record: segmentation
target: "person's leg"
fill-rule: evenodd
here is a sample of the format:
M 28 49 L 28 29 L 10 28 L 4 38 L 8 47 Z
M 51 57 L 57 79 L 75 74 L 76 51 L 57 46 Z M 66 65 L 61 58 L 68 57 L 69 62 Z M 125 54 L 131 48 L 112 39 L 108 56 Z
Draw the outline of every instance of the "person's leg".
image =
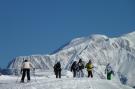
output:
M 59 78 L 61 78 L 61 71 L 59 71 Z
M 73 77 L 76 77 L 76 70 L 74 70 L 73 73 Z
M 81 77 L 84 77 L 84 74 L 82 69 L 81 72 Z
M 111 72 L 110 74 L 110 81 L 111 79 Z
M 88 77 L 90 77 L 90 71 L 86 71 L 88 72 Z
M 93 78 L 93 74 L 91 70 L 90 72 L 91 78 Z
M 30 81 L 30 69 L 27 69 L 27 80 Z
M 77 78 L 80 78 L 80 70 L 78 70 L 77 73 Z
M 79 70 L 79 78 L 83 77 L 83 71 L 81 70 Z
M 21 82 L 24 82 L 25 77 L 26 73 L 26 69 L 23 69 L 23 74 L 22 75 Z
M 107 80 L 111 80 L 111 73 L 107 73 Z
M 55 75 L 56 73 L 56 78 L 58 78 L 58 71 L 56 71 L 56 72 Z
M 109 73 L 107 73 L 107 80 L 109 80 Z
M 78 77 L 79 79 L 81 75 L 81 71 L 79 69 L 78 73 Z

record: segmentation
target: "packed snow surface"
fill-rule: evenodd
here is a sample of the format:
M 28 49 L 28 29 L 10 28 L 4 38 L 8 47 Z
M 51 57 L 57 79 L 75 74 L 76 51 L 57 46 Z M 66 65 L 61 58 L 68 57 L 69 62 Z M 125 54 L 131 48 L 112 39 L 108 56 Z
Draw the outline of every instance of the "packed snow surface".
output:
M 21 83 L 19 82 L 21 77 L 22 76 L 3 76 L 5 75 L 0 76 L 0 89 L 133 89 L 127 86 L 123 85 L 120 83 L 114 80 L 110 81 L 103 79 L 98 79 L 94 77 L 93 79 L 85 77 L 83 78 L 72 78 L 72 73 L 68 72 L 64 75 L 63 75 L 61 79 L 56 79 L 54 75 L 53 76 L 53 72 L 47 71 L 48 72 L 39 73 L 41 74 L 36 74 L 36 76 L 31 75 L 33 76 L 32 77 L 31 82 L 28 82 L 28 84 L 25 80 L 25 83 Z

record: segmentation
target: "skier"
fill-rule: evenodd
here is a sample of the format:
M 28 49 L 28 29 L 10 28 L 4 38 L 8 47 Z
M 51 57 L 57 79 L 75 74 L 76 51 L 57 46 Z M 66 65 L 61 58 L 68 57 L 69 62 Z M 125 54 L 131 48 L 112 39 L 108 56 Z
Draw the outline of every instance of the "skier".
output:
M 60 62 L 57 62 L 54 66 L 54 72 L 56 76 L 57 79 L 58 77 L 61 78 L 61 66 Z
M 78 68 L 77 61 L 74 61 L 72 65 L 71 66 L 71 73 L 73 70 L 73 77 L 76 77 Z
M 79 61 L 77 65 L 78 65 L 78 70 L 79 68 L 78 73 L 78 77 L 84 77 L 83 68 L 84 70 L 84 65 L 82 59 L 79 59 Z
M 33 65 L 27 60 L 24 60 L 23 64 L 22 62 L 21 71 L 22 75 L 21 82 L 24 83 L 24 80 L 27 72 L 27 82 L 31 81 L 30 80 L 30 69 L 33 68 L 34 69 Z
M 107 80 L 111 80 L 111 75 L 113 74 L 114 76 L 114 72 L 111 65 L 109 64 L 111 63 L 108 63 L 105 70 L 105 75 L 107 72 Z
M 92 69 L 94 68 L 90 59 L 89 61 L 86 65 L 85 68 L 87 68 L 88 76 L 89 78 L 91 76 L 92 79 L 93 77 Z

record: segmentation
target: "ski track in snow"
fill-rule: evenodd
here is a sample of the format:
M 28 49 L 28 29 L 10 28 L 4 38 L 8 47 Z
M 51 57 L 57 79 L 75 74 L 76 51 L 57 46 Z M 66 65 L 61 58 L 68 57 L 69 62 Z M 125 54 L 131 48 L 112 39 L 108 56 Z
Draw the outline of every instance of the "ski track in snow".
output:
M 8 79 L 4 80 L 6 79 L 0 81 L 0 89 L 133 89 L 127 86 L 122 85 L 116 82 L 100 79 L 83 78 L 67 78 L 65 77 L 60 79 L 56 79 L 55 77 L 48 78 L 44 77 L 39 77 L 41 78 L 37 77 L 35 80 L 34 76 L 31 81 L 32 82 L 26 83 L 19 83 L 19 80 L 16 84 L 16 80 L 17 78 Z

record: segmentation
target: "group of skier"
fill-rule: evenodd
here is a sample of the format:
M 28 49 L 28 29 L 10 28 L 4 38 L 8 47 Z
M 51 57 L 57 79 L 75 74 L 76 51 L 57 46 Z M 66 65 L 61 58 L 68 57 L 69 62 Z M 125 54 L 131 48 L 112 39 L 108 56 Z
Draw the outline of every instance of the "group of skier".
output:
M 86 68 L 87 68 L 88 76 L 89 78 L 91 75 L 91 79 L 93 76 L 92 69 L 94 68 L 90 59 L 89 61 L 86 65 L 86 67 L 84 64 L 82 60 L 80 59 L 78 63 L 76 62 L 78 61 L 74 61 L 71 67 L 71 71 L 73 72 L 73 77 L 84 77 L 83 69 Z
M 94 67 L 91 60 L 89 60 L 89 61 L 85 66 L 85 63 L 81 60 L 83 59 L 79 59 L 79 62 L 75 61 L 73 63 L 71 66 L 71 70 L 70 68 L 71 72 L 73 72 L 73 77 L 80 77 L 78 78 L 83 77 L 84 77 L 84 74 L 83 69 L 86 68 L 87 69 L 88 77 L 94 78 L 93 77 L 93 69 Z M 107 74 L 107 79 L 110 80 L 111 80 L 111 75 L 113 74 L 114 76 L 114 72 L 113 69 L 110 64 L 111 63 L 108 63 L 105 69 L 105 74 Z M 56 78 L 61 78 L 61 66 L 60 62 L 57 62 L 54 66 L 54 72 L 56 76 Z
M 84 77 L 84 74 L 83 69 L 86 68 L 87 69 L 88 77 L 94 78 L 93 77 L 93 69 L 94 67 L 91 60 L 89 60 L 89 62 L 85 65 L 83 61 L 81 60 L 83 59 L 79 59 L 79 62 L 75 61 L 73 63 L 71 66 L 71 72 L 73 72 L 73 77 Z M 29 83 L 30 79 L 30 69 L 33 68 L 35 70 L 34 66 L 31 64 L 32 63 L 27 60 L 24 60 L 24 61 L 21 66 L 21 72 L 22 76 L 21 81 L 23 84 L 26 75 L 27 73 L 27 80 Z M 61 69 L 62 71 L 60 61 L 59 61 L 54 65 L 53 69 L 54 67 L 54 72 L 56 76 L 56 78 L 61 78 Z M 115 73 L 114 72 L 110 64 L 110 63 L 106 66 L 105 70 L 105 74 L 107 74 L 107 79 L 110 80 L 111 80 L 111 75 Z
M 71 72 L 73 72 L 73 77 L 78 77 L 76 76 L 81 77 L 85 76 L 84 75 L 83 70 L 85 66 L 84 65 L 83 60 L 82 62 L 81 58 L 77 64 L 77 60 L 76 62 L 75 60 L 71 66 Z

